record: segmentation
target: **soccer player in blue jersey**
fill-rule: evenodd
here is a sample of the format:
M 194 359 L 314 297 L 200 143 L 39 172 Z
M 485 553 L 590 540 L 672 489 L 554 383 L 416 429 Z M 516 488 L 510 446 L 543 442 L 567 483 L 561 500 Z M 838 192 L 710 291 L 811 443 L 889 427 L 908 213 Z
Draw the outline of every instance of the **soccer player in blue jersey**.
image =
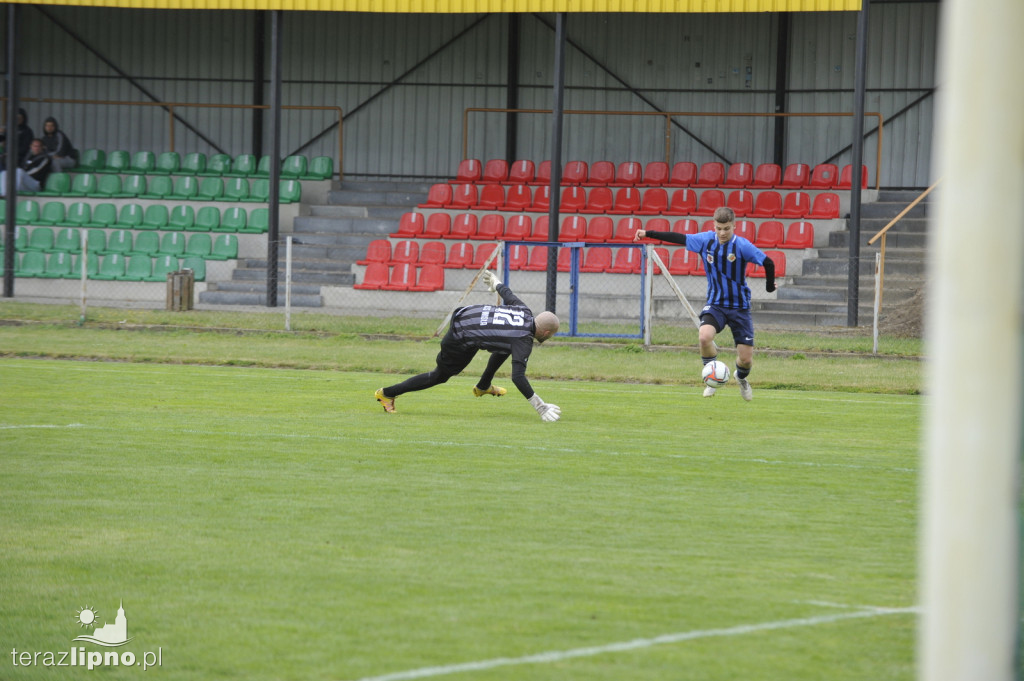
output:
M 714 231 L 705 231 L 695 235 L 686 235 L 673 232 L 638 230 L 633 240 L 638 241 L 646 237 L 683 245 L 702 259 L 707 279 L 706 303 L 700 314 L 699 341 L 703 364 L 717 359 L 716 335 L 727 325 L 732 332 L 737 352 L 735 373 L 742 398 L 749 402 L 753 397 L 752 389 L 747 378 L 751 371 L 753 362 L 754 332 L 750 309 L 751 292 L 746 282 L 746 267 L 751 262 L 764 267 L 766 278 L 766 292 L 775 291 L 775 266 L 773 261 L 747 239 L 734 235 L 735 215 L 732 209 L 720 206 L 714 214 Z M 716 388 L 706 387 L 702 396 L 713 397 Z
M 526 366 L 535 341 L 541 343 L 557 333 L 560 321 L 552 312 L 546 311 L 534 316 L 530 308 L 491 272 L 486 270 L 484 277 L 489 289 L 498 293 L 504 302 L 500 305 L 473 305 L 457 308 L 453 313 L 449 328 L 442 340 L 434 369 L 391 386 L 378 389 L 374 396 L 387 413 L 395 412 L 395 398 L 404 393 L 426 389 L 445 382 L 465 369 L 479 349 L 491 352 L 486 368 L 473 390 L 474 396 L 493 395 L 499 397 L 507 393 L 505 388 L 493 386 L 491 382 L 498 369 L 508 358 L 512 358 L 511 380 L 544 421 L 551 422 L 560 419 L 560 409 L 557 405 L 546 403 L 535 393 L 526 375 Z

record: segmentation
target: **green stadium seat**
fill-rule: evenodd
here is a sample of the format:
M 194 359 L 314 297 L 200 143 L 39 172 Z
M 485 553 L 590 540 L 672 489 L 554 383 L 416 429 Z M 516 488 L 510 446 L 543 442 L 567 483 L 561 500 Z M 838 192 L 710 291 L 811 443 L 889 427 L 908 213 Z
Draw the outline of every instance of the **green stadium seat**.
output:
M 251 154 L 239 154 L 234 158 L 229 171 L 223 174 L 230 177 L 247 177 L 255 174 L 257 167 L 256 157 Z
M 6 198 L 0 198 L 0 225 L 5 224 L 6 220 Z
M 156 162 L 156 155 L 151 151 L 139 151 L 132 156 L 130 165 L 127 170 L 121 172 L 141 174 L 149 174 L 155 172 Z
M 133 232 L 125 229 L 115 229 L 108 235 L 107 240 L 106 247 L 102 254 L 108 254 L 119 253 L 123 255 L 133 251 Z
M 218 231 L 223 232 L 237 232 L 245 230 L 247 222 L 247 213 L 244 208 L 236 207 L 225 209 L 220 224 Z
M 206 262 L 204 258 L 195 256 L 188 256 L 182 259 L 181 266 L 181 270 L 192 270 L 193 274 L 194 280 L 200 282 L 206 280 Z
M 168 223 L 169 228 L 181 231 L 193 229 L 195 221 L 195 215 L 193 207 L 187 204 L 180 204 L 173 207 L 170 213 Z
M 46 180 L 44 189 L 35 193 L 40 196 L 62 196 L 66 194 L 71 190 L 72 180 L 69 174 L 61 172 L 56 172 L 49 175 Z
M 20 225 L 16 225 L 15 230 L 15 251 L 24 251 L 26 248 L 28 240 L 28 229 Z
M 87 242 L 86 246 L 87 252 L 91 255 L 98 255 L 106 250 L 106 232 L 102 229 L 90 228 L 87 233 Z
M 73 263 L 73 255 L 65 252 L 56 252 L 51 254 L 47 260 L 45 271 L 35 276 L 43 278 L 65 278 L 69 276 L 71 272 Z
M 126 259 L 124 254 L 120 253 L 112 253 L 103 256 L 99 269 L 93 278 L 99 280 L 116 280 L 121 278 L 125 275 L 126 267 Z
M 133 254 L 128 257 L 124 275 L 120 277 L 121 280 L 128 281 L 148 281 L 152 275 L 153 259 L 147 254 Z
M 296 203 L 301 201 L 301 182 L 297 180 L 282 180 L 280 183 L 279 198 L 279 203 Z
M 300 179 L 307 174 L 308 168 L 308 161 L 306 157 L 302 155 L 290 155 L 283 160 L 281 170 L 279 177 L 289 179 Z
M 23 225 L 36 224 L 40 217 L 40 205 L 35 199 L 26 199 L 20 201 L 17 206 L 16 210 L 15 223 Z
M 209 157 L 205 171 L 200 173 L 201 176 L 222 176 L 231 172 L 231 158 L 228 154 L 218 153 Z
M 196 177 L 188 175 L 178 177 L 175 181 L 173 191 L 168 197 L 176 200 L 191 200 L 197 198 L 199 187 L 199 183 Z
M 129 198 L 135 195 L 135 194 L 124 191 L 122 181 L 120 175 L 109 174 L 97 175 L 96 187 L 88 196 L 100 198 Z
M 99 172 L 123 174 L 131 172 L 131 157 L 128 151 L 122 150 L 115 150 L 106 155 L 106 166 Z
M 91 204 L 81 201 L 73 203 L 67 207 L 65 219 L 57 224 L 65 226 L 80 227 L 87 226 L 92 220 L 92 211 Z
M 160 244 L 160 236 L 155 232 L 144 232 L 135 233 L 133 248 L 131 253 L 135 255 L 141 255 L 154 256 L 159 252 Z
M 247 198 L 250 190 L 249 185 L 249 179 L 242 177 L 233 177 L 228 179 L 224 183 L 224 190 L 220 200 L 227 201 L 241 201 Z
M 45 270 L 46 264 L 46 254 L 39 251 L 30 251 L 23 254 L 21 258 L 20 263 L 16 263 L 15 272 L 15 277 L 24 277 L 28 278 L 41 276 Z
M 53 251 L 58 252 L 63 252 L 75 254 L 81 252 L 81 231 L 73 227 L 65 227 L 56 233 Z
M 155 166 L 152 172 L 156 174 L 166 175 L 175 174 L 180 170 L 181 158 L 178 152 L 168 151 L 160 153 L 157 157 Z
M 218 234 L 214 240 L 210 254 L 206 259 L 213 260 L 222 260 L 236 259 L 238 255 L 238 240 L 236 235 L 232 234 Z
M 197 256 L 203 258 L 209 257 L 212 250 L 212 240 L 210 234 L 206 233 L 196 233 L 188 237 L 187 244 L 183 256 Z
M 39 218 L 36 220 L 36 224 L 53 226 L 62 224 L 66 216 L 66 209 L 65 204 L 59 201 L 50 201 L 43 205 Z
M 32 229 L 27 242 L 23 250 L 28 251 L 48 252 L 54 250 L 55 240 L 54 232 L 51 227 L 43 226 L 39 226 Z
M 196 197 L 197 200 L 207 200 L 211 201 L 220 200 L 224 192 L 224 182 L 222 178 L 218 176 L 216 177 L 205 177 L 200 181 L 199 186 L 198 193 Z
M 252 179 L 249 195 L 241 198 L 240 200 L 246 202 L 259 202 L 266 203 L 269 199 L 269 180 L 264 178 Z
M 191 175 L 201 175 L 206 169 L 207 160 L 205 154 L 198 152 L 193 152 L 187 154 L 183 157 L 179 173 Z
M 143 226 L 144 212 L 140 204 L 130 203 L 122 206 L 120 210 L 119 216 L 114 226 L 121 228 L 134 228 L 139 229 L 148 228 Z
M 140 229 L 156 229 L 161 230 L 166 228 L 169 222 L 169 218 L 167 206 L 162 204 L 152 204 L 145 209 L 142 223 Z
M 106 153 L 100 149 L 86 149 L 80 155 L 77 167 L 88 172 L 104 172 L 106 164 Z
M 98 271 L 99 263 L 99 257 L 97 253 L 90 251 L 86 257 L 86 271 L 87 277 L 94 277 Z M 73 279 L 77 279 L 81 277 L 81 254 L 75 256 L 71 272 L 68 278 Z
M 97 189 L 98 184 L 96 175 L 89 173 L 79 173 L 74 175 L 69 189 L 61 194 L 65 196 L 76 197 L 84 197 L 93 194 Z M 56 174 L 51 174 L 51 178 Z M 47 182 L 49 183 L 49 177 Z
M 248 217 L 248 223 L 243 228 L 236 230 L 239 232 L 260 234 L 268 232 L 269 226 L 269 208 L 254 208 L 250 213 Z
M 129 175 L 123 180 L 122 187 L 122 193 L 125 198 L 134 198 L 146 193 L 148 188 L 147 180 L 145 175 Z
M 139 195 L 140 199 L 164 200 L 169 198 L 173 191 L 173 180 L 168 176 L 157 175 L 148 180 L 147 192 Z
M 256 177 L 261 177 L 265 178 L 269 177 L 270 171 L 270 155 L 262 155 L 259 159 L 255 172 L 252 174 Z
M 220 210 L 214 206 L 205 206 L 200 208 L 196 215 L 195 223 L 192 229 L 196 231 L 215 231 L 219 228 L 220 222 Z
M 156 257 L 153 263 L 153 273 L 146 281 L 166 281 L 169 273 L 177 272 L 179 269 L 179 261 L 176 255 L 164 254 Z
M 330 180 L 333 176 L 333 159 L 328 156 L 319 156 L 313 158 L 310 162 L 306 174 L 299 179 L 312 180 Z
M 186 245 L 186 239 L 184 234 L 180 232 L 168 232 L 163 235 L 158 255 L 168 255 L 179 256 L 184 253 Z
M 104 227 L 106 228 L 113 227 L 118 218 L 116 205 L 110 203 L 101 203 L 94 206 L 92 212 L 92 219 L 88 226 L 97 227 Z

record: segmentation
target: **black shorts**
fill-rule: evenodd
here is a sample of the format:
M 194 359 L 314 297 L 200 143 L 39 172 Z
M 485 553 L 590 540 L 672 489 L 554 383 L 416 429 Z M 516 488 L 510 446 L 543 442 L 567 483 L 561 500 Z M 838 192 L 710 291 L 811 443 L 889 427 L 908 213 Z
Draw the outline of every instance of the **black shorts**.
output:
M 717 332 L 721 332 L 726 325 L 732 332 L 735 344 L 754 345 L 754 332 L 750 310 L 741 310 L 707 305 L 701 311 L 700 318 L 702 325 L 706 324 L 712 326 Z
M 436 358 L 437 369 L 449 377 L 459 375 L 474 358 L 478 348 L 467 347 L 454 340 L 450 328 L 441 341 L 441 348 Z

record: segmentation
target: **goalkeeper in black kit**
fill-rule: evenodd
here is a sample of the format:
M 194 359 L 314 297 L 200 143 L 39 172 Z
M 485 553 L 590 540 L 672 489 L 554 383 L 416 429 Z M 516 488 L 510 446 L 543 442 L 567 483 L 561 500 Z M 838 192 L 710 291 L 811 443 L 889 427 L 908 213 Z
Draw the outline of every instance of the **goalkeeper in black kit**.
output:
M 560 419 L 560 409 L 557 405 L 545 403 L 534 391 L 526 375 L 527 363 L 535 341 L 541 343 L 557 333 L 560 322 L 554 313 L 546 311 L 534 316 L 530 308 L 491 272 L 486 270 L 484 278 L 490 290 L 498 293 L 504 302 L 500 305 L 473 305 L 457 308 L 453 313 L 449 328 L 442 340 L 434 369 L 394 385 L 378 389 L 374 395 L 386 412 L 395 413 L 395 399 L 403 394 L 436 386 L 461 373 L 473 359 L 479 349 L 491 352 L 486 368 L 472 392 L 477 396 L 492 395 L 500 397 L 507 392 L 505 388 L 493 386 L 491 382 L 496 372 L 508 358 L 512 358 L 511 380 L 544 421 L 551 422 Z

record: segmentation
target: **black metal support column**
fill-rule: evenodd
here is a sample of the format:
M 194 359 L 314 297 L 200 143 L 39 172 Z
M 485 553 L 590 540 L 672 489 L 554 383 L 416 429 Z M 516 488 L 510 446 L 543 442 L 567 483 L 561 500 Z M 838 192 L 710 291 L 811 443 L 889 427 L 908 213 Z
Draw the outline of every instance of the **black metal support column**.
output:
M 283 10 L 272 10 L 271 15 L 271 58 L 270 101 L 271 127 L 270 131 L 269 204 L 268 250 L 267 257 L 267 285 L 266 298 L 268 307 L 277 307 L 279 244 L 279 208 L 281 113 L 281 58 L 282 46 L 281 42 L 283 14 Z
M 508 41 L 507 52 L 507 64 L 506 109 L 518 109 L 520 45 L 520 15 L 516 13 L 509 13 L 507 36 Z M 518 118 L 516 113 L 507 113 L 506 118 L 506 144 L 505 157 L 511 164 L 517 157 Z
M 777 16 L 778 23 L 777 31 L 774 113 L 785 113 L 787 109 L 786 91 L 788 86 L 788 72 L 789 38 L 791 19 L 791 13 L 781 11 Z M 773 162 L 784 167 L 786 163 L 786 133 L 787 125 L 785 117 L 779 116 L 774 119 L 774 147 Z
M 557 13 L 556 19 L 553 88 L 551 151 L 551 167 L 548 241 L 557 242 L 559 234 L 559 211 L 561 172 L 562 167 L 561 156 L 562 141 L 565 49 L 565 35 L 566 13 Z M 546 299 L 546 309 L 555 313 L 557 289 L 557 248 L 548 248 Z
M 861 169 L 863 161 L 864 112 L 866 69 L 866 45 L 867 41 L 869 0 L 862 0 L 862 8 L 858 15 L 857 30 L 853 124 L 852 157 L 851 208 L 849 222 L 848 295 L 848 306 L 847 323 L 848 327 L 856 327 L 858 322 L 860 263 L 860 224 L 862 191 L 861 182 Z
M 16 190 L 16 170 L 18 163 L 18 135 L 17 114 L 19 106 L 17 50 L 18 22 L 18 4 L 9 3 L 7 15 L 7 101 L 5 167 L 12 171 L 6 173 L 4 192 L 7 200 L 5 205 L 4 268 L 4 297 L 13 297 L 14 293 L 16 214 L 17 195 Z
M 253 38 L 253 47 L 252 102 L 255 106 L 265 104 L 266 42 L 266 11 L 254 11 Z M 263 154 L 263 140 L 265 116 L 265 109 L 253 109 L 252 123 L 251 153 L 258 158 Z

